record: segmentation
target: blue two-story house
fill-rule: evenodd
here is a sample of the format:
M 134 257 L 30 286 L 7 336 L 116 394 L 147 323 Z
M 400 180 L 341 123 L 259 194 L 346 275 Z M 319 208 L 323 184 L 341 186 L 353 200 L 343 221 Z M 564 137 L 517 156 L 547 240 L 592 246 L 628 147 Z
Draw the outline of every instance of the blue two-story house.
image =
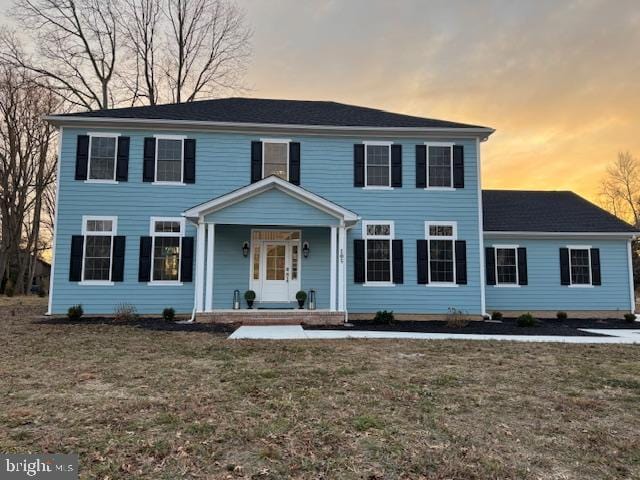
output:
M 47 119 L 60 128 L 59 174 L 49 314 L 62 314 L 72 305 L 81 303 L 88 314 L 112 314 L 119 304 L 131 304 L 142 314 L 159 314 L 165 306 L 199 318 L 234 315 L 234 291 L 254 290 L 256 306 L 294 315 L 296 292 L 313 290 L 316 310 L 328 322 L 369 316 L 381 309 L 416 319 L 440 317 L 452 308 L 479 318 L 494 310 L 620 314 L 635 310 L 630 241 L 636 233 L 632 227 L 570 192 L 481 191 L 481 145 L 493 132 L 492 128 L 403 115 L 331 102 L 231 98 L 180 104 L 136 107 L 52 116 Z

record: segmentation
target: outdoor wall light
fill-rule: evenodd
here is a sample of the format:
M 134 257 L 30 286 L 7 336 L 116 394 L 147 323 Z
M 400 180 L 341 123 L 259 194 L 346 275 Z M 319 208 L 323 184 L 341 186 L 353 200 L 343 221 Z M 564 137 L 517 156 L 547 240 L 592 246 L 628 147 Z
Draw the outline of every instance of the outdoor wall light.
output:
M 249 253 L 249 242 L 245 241 L 243 244 L 242 248 L 242 252 L 244 257 L 247 257 Z
M 304 257 L 307 258 L 309 254 L 310 250 L 308 241 L 303 243 L 302 252 Z

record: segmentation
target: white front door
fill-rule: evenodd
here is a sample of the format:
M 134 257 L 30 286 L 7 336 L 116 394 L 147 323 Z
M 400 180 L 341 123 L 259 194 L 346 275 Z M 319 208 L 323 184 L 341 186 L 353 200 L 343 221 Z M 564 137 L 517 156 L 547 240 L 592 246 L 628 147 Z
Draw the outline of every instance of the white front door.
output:
M 271 240 L 261 241 L 260 255 L 259 284 L 258 300 L 262 302 L 289 302 L 295 300 L 295 295 L 300 286 L 299 271 L 299 240 L 285 240 L 281 241 Z

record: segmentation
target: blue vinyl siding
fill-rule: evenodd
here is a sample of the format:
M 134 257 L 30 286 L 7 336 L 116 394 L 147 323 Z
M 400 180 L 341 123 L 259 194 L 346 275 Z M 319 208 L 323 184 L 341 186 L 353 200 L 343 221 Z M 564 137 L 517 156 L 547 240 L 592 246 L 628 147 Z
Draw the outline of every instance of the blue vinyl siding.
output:
M 566 310 L 616 310 L 629 311 L 631 303 L 628 270 L 627 240 L 559 239 L 516 239 L 502 240 L 488 238 L 484 241 L 487 248 L 493 245 L 516 244 L 527 249 L 528 285 L 517 287 L 508 287 L 486 286 L 487 310 L 547 310 L 551 311 Z M 600 256 L 602 285 L 586 288 L 562 286 L 560 282 L 560 272 L 559 249 L 568 245 L 585 245 L 600 249 Z

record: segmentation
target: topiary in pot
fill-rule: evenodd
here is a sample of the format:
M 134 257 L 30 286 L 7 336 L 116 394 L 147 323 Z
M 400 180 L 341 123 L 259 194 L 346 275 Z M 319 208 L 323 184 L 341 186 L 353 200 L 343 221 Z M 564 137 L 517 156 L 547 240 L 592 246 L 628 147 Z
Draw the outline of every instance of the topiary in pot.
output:
M 296 299 L 298 303 L 300 309 L 303 309 L 307 298 L 307 293 L 301 290 L 296 293 Z
M 256 296 L 256 293 L 252 290 L 247 290 L 244 295 L 244 298 L 247 303 L 249 309 L 252 309 Z

